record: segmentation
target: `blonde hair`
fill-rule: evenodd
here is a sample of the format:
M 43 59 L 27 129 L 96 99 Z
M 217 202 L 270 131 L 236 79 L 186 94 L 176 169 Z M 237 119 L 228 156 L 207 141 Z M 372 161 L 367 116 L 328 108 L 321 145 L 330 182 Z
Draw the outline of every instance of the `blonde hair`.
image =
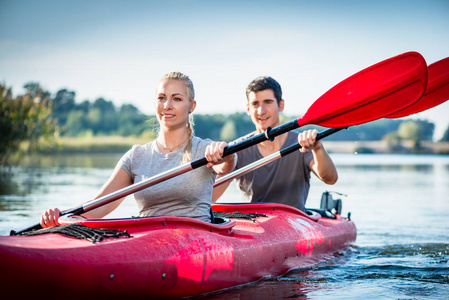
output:
M 193 82 L 191 80 L 188 76 L 180 72 L 170 72 L 161 77 L 160 81 L 166 79 L 177 80 L 182 81 L 185 85 L 187 89 L 188 98 L 191 103 L 195 100 L 195 94 Z M 184 164 L 192 160 L 191 145 L 191 139 L 194 134 L 194 128 L 193 130 L 194 122 L 193 114 L 189 114 L 189 120 L 186 124 L 187 131 L 189 136 L 188 142 L 184 150 L 182 157 L 181 164 Z

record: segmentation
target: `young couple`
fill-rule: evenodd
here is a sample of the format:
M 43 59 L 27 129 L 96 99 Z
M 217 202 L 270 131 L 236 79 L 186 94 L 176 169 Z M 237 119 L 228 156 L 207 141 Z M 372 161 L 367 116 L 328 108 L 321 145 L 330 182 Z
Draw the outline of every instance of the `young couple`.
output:
M 334 184 L 337 179 L 337 173 L 332 161 L 322 145 L 321 141 L 315 141 L 317 130 L 308 130 L 299 134 L 291 132 L 280 135 L 272 142 L 266 141 L 229 156 L 222 157 L 226 142 L 214 142 L 208 139 L 204 140 L 194 136 L 191 124 L 191 113 L 195 110 L 196 104 L 193 84 L 189 77 L 179 72 L 173 72 L 163 76 L 158 83 L 154 101 L 156 115 L 160 128 L 157 138 L 152 142 L 142 145 L 135 145 L 120 159 L 111 176 L 95 197 L 98 198 L 188 162 L 205 157 L 209 164 L 134 193 L 140 216 L 174 215 L 199 219 L 207 222 L 211 221 L 210 208 L 213 197 L 215 202 L 223 192 L 229 183 L 221 186 L 213 191 L 213 186 L 216 176 L 227 174 L 235 168 L 239 168 L 297 142 L 302 146 L 301 152 L 284 157 L 245 175 L 237 179 L 244 198 L 252 202 L 273 202 L 289 204 L 303 210 L 309 188 L 310 171 L 327 184 Z M 269 127 L 273 128 L 279 125 L 279 114 L 284 110 L 284 102 L 280 85 L 272 77 L 258 77 L 247 88 L 247 111 L 256 127 L 256 131 L 248 136 L 263 132 Z M 119 206 L 124 198 L 82 214 L 88 218 L 102 218 Z M 46 210 L 42 215 L 40 223 L 43 228 L 59 225 L 58 221 L 61 211 L 57 208 Z

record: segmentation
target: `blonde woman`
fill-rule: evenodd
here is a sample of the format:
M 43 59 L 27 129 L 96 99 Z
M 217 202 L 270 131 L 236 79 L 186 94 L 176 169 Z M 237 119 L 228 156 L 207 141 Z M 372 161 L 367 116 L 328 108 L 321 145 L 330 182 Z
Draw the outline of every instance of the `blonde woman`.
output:
M 232 171 L 235 165 L 235 155 L 222 158 L 224 148 L 228 145 L 224 142 L 213 142 L 209 140 L 203 140 L 194 136 L 191 121 L 191 113 L 195 110 L 196 104 L 193 84 L 189 77 L 179 72 L 172 72 L 162 77 L 157 85 L 155 101 L 156 116 L 160 126 L 159 134 L 154 141 L 143 145 L 135 145 L 121 158 L 111 176 L 101 189 L 96 197 L 98 198 L 188 162 L 205 156 L 209 163 L 205 166 L 175 177 L 140 191 L 134 194 L 138 207 L 140 216 L 149 216 L 170 215 L 188 217 L 211 222 L 210 208 L 215 177 Z M 117 208 L 124 199 L 123 198 L 83 214 L 86 218 L 102 218 Z M 59 208 L 48 210 L 42 214 L 40 223 L 43 228 L 59 225 L 57 221 L 61 213 Z

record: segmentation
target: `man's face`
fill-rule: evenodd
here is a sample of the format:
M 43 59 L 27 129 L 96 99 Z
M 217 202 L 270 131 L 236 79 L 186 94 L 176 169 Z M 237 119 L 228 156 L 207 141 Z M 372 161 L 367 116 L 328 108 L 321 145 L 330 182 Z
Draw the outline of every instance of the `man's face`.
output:
M 273 128 L 280 125 L 279 122 L 279 113 L 283 111 L 284 107 L 284 100 L 280 101 L 279 106 L 273 92 L 271 89 L 261 91 L 257 92 L 252 92 L 248 94 L 247 112 L 259 133 L 263 132 L 269 127 Z

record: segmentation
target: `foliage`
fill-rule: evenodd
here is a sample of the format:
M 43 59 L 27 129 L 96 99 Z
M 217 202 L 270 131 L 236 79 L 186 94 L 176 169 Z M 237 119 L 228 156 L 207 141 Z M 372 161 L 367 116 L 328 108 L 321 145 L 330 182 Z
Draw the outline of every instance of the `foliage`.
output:
M 224 140 L 228 142 L 247 134 L 255 130 L 255 128 L 249 117 L 246 113 L 234 113 L 230 115 L 214 114 L 216 115 L 195 115 L 195 133 L 198 137 L 205 138 L 209 138 L 213 140 Z
M 121 108 L 116 108 L 113 102 L 100 97 L 93 102 L 86 100 L 80 103 L 76 103 L 76 92 L 65 89 L 60 89 L 50 101 L 53 111 L 52 115 L 57 120 L 59 125 L 62 130 L 61 136 L 84 136 L 90 133 L 97 135 L 119 135 L 123 136 L 140 135 L 144 133 L 148 128 L 146 122 L 149 119 L 134 106 L 130 104 L 124 104 Z
M 39 83 L 31 82 L 24 86 L 28 94 L 12 100 L 11 92 L 2 87 L 2 112 L 1 127 L 2 132 L 14 130 L 15 139 L 3 133 L 2 147 L 8 147 L 10 152 L 17 152 L 21 140 L 29 140 L 29 148 L 36 148 L 36 139 L 41 136 L 53 136 L 56 132 L 56 122 L 59 127 L 59 132 L 62 137 L 69 137 L 83 138 L 104 136 L 143 137 L 150 141 L 157 133 L 158 122 L 154 116 L 147 116 L 132 104 L 126 104 L 116 107 L 112 101 L 100 97 L 93 101 L 87 100 L 76 102 L 76 92 L 61 88 L 53 97 L 49 92 L 41 90 Z M 392 151 L 401 151 L 401 140 L 407 139 L 413 141 L 418 148 L 421 140 L 433 140 L 434 124 L 420 120 L 381 119 L 369 123 L 351 127 L 325 138 L 331 141 L 376 141 L 384 139 Z M 224 140 L 229 142 L 256 130 L 249 116 L 244 112 L 238 112 L 229 115 L 219 114 L 196 114 L 194 130 L 197 137 L 215 140 Z M 281 114 L 280 119 L 281 124 L 291 121 L 297 117 Z M 14 115 L 14 121 L 12 114 L 6 115 L 7 110 L 20 110 L 27 113 Z M 324 127 L 309 125 L 296 130 L 300 131 L 315 128 L 321 131 Z M 449 140 L 449 127 L 442 140 Z M 63 145 L 58 145 L 59 149 L 63 149 Z M 52 124 L 51 118 L 55 120 Z
M 233 140 L 237 136 L 236 131 L 236 127 L 234 121 L 230 120 L 228 120 L 223 126 L 221 130 L 220 136 L 220 140 L 228 141 L 228 142 Z
M 44 91 L 35 83 L 30 83 L 25 86 L 27 93 L 14 99 L 12 95 L 11 89 L 7 89 L 4 85 L 0 85 L 0 133 L 1 137 L 0 144 L 0 164 L 3 165 L 14 163 L 20 158 L 21 154 L 38 150 L 42 142 L 51 142 L 57 133 L 57 126 L 51 116 L 51 107 L 48 102 L 47 98 L 49 93 Z M 21 144 L 26 141 L 26 148 L 21 148 Z
M 401 139 L 408 140 L 419 140 L 419 139 L 421 135 L 421 129 L 419 125 L 415 122 L 411 120 L 409 121 L 403 122 L 399 128 L 398 133 L 398 134 Z
M 418 142 L 424 140 L 431 141 L 433 137 L 434 129 L 434 124 L 429 122 L 425 120 L 406 120 L 400 124 L 400 126 L 398 130 L 398 134 L 401 139 L 415 141 L 413 142 Z
M 448 127 L 445 131 L 443 135 L 443 136 L 440 141 L 443 142 L 449 142 L 449 125 Z

